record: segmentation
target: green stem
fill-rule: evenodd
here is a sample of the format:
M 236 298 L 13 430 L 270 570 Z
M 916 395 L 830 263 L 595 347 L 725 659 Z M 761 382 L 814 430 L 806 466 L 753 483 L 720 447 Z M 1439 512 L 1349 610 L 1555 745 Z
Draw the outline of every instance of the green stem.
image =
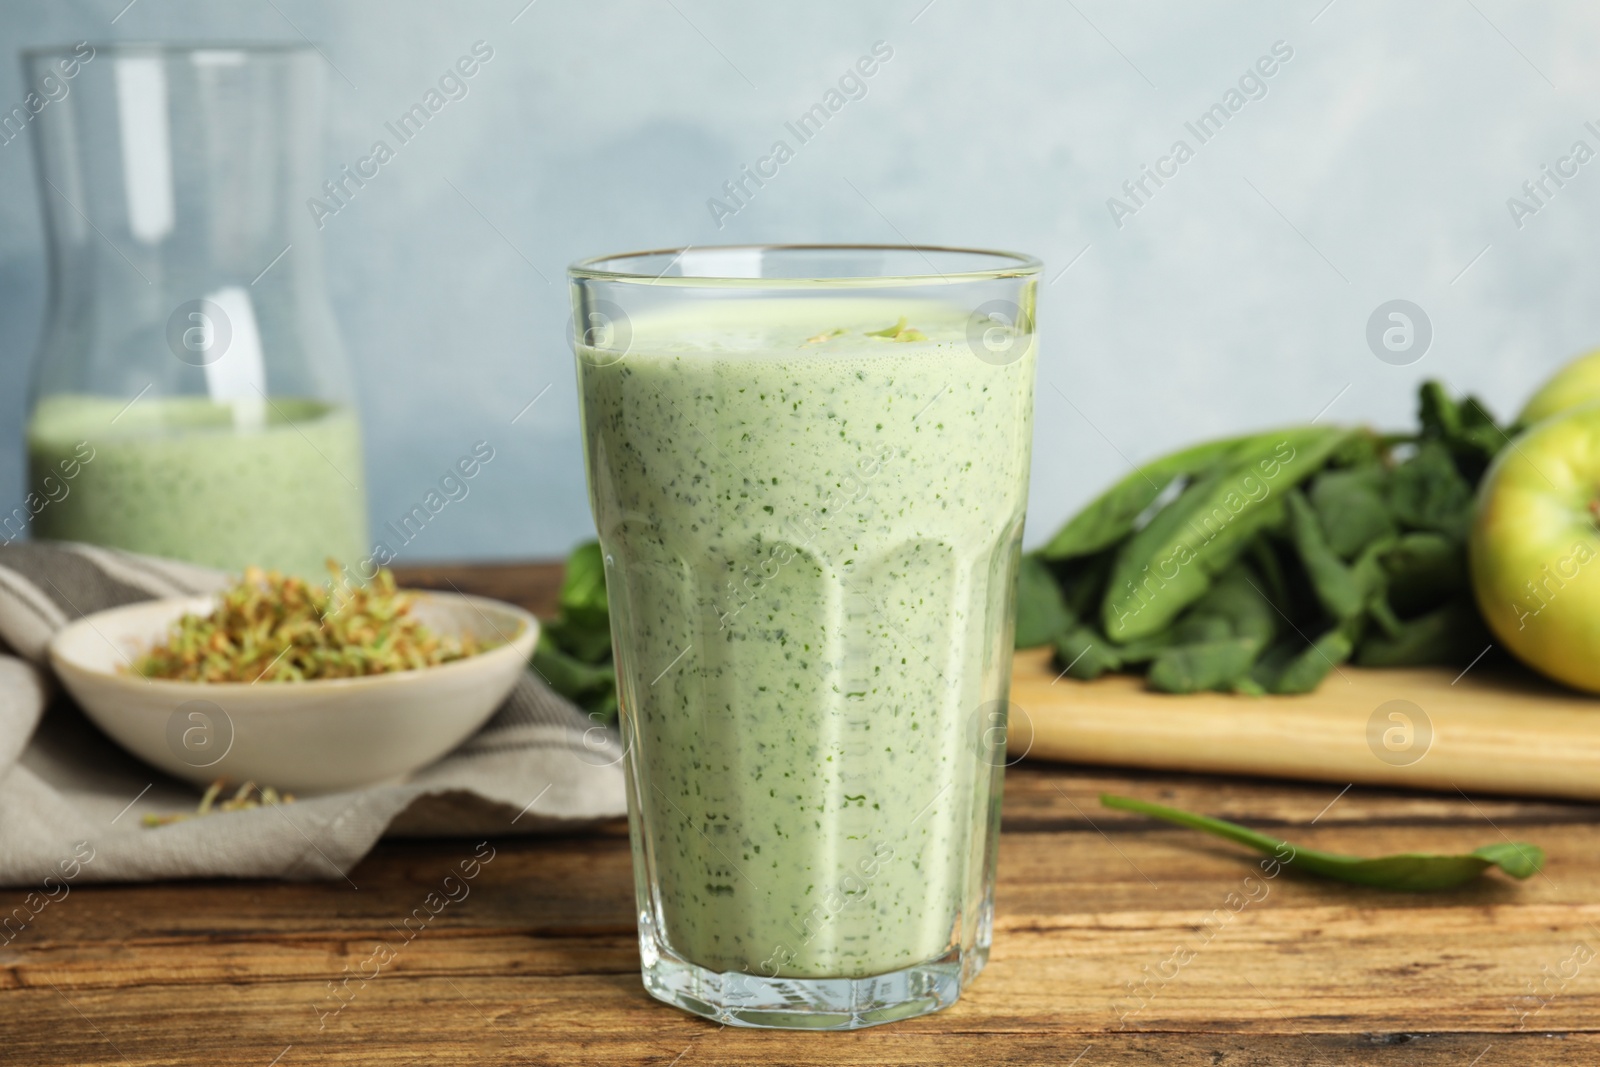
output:
M 1545 854 L 1538 846 L 1507 841 L 1462 854 L 1405 853 L 1374 858 L 1365 858 L 1307 849 L 1230 822 L 1128 797 L 1102 795 L 1100 799 L 1104 807 L 1135 812 L 1224 838 L 1270 855 L 1282 866 L 1338 881 L 1378 888 L 1420 891 L 1454 888 L 1474 880 L 1490 867 L 1498 867 L 1513 878 L 1524 879 L 1541 870 Z

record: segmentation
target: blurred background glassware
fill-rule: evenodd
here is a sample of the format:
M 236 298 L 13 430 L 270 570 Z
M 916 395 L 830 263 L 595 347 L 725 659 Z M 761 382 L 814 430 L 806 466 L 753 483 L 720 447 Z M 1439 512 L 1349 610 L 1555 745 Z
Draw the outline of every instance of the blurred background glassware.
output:
M 360 434 L 347 360 L 326 294 L 320 247 L 303 201 L 318 189 L 323 64 L 309 45 L 87 45 L 26 51 L 23 58 L 28 83 L 47 100 L 32 120 L 42 206 L 50 244 L 50 305 L 33 379 L 27 431 L 33 536 L 121 547 L 231 569 L 254 563 L 307 575 L 321 573 L 325 557 L 359 559 L 368 542 Z

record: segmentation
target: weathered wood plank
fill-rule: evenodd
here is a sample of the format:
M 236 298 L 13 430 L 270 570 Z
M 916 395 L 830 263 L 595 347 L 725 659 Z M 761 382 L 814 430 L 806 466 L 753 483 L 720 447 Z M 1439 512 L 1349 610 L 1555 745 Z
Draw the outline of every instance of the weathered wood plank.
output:
M 1467 905 L 1426 909 L 1302 904 L 1281 900 L 1269 884 L 1256 901 L 1231 906 L 1221 897 L 1211 909 L 1078 912 L 1000 919 L 991 966 L 963 999 L 963 1025 L 992 1031 L 1043 1027 L 1070 1032 L 1213 1030 L 1316 1032 L 1406 1028 L 1424 1017 L 1430 1029 L 1509 1033 L 1520 1028 L 1600 1031 L 1600 983 L 1584 972 L 1599 942 L 1600 906 Z M 56 946 L 27 950 L 3 973 L 18 998 L 43 990 L 104 1004 L 122 996 L 183 1002 L 197 991 L 226 984 L 260 986 L 259 1010 L 291 1016 L 297 1011 L 352 1017 L 375 995 L 423 997 L 431 984 L 476 981 L 498 996 L 520 988 L 558 999 L 565 982 L 575 998 L 596 997 L 620 976 L 637 986 L 637 944 L 629 935 L 571 938 L 423 930 L 410 941 L 397 932 L 327 938 L 266 938 Z M 630 995 L 619 999 L 606 993 L 610 1010 L 668 1017 L 676 1014 Z
M 385 841 L 343 884 L 215 883 L 76 887 L 0 951 L 0 1063 L 30 1064 L 413 1064 L 1073 1064 L 1528 1064 L 1600 1062 L 1600 807 L 1576 804 L 1317 784 L 1024 763 L 1009 772 L 999 871 L 995 952 L 989 969 L 953 1010 L 855 1034 L 801 1035 L 720 1028 L 654 1003 L 640 986 L 625 826 L 615 822 L 579 837 L 501 840 L 464 900 L 448 905 L 409 941 L 399 926 L 475 841 Z M 1127 793 L 1248 823 L 1309 846 L 1357 852 L 1469 848 L 1509 837 L 1543 844 L 1551 858 L 1545 874 L 1521 884 L 1496 876 L 1452 894 L 1391 894 L 1285 876 L 1263 880 L 1255 856 L 1237 847 L 1097 805 L 1099 792 Z M 554 600 L 559 567 L 418 567 L 403 576 L 407 584 L 489 593 L 547 612 Z M 395 951 L 366 983 L 379 940 Z
M 905 1031 L 882 1029 L 840 1034 L 795 1035 L 712 1028 L 639 1031 L 567 1029 L 568 1039 L 558 1044 L 505 1032 L 506 1013 L 524 1005 L 480 1005 L 488 1015 L 479 1032 L 449 1034 L 424 1046 L 406 1038 L 404 1010 L 393 1010 L 368 1029 L 273 1046 L 270 1036 L 248 1027 L 224 1044 L 199 1021 L 184 1020 L 181 1039 L 164 1042 L 120 1042 L 125 1057 L 82 1025 L 63 1033 L 59 1047 L 11 1046 L 17 1061 L 44 1067 L 134 1067 L 188 1063 L 262 1066 L 279 1056 L 278 1064 L 443 1065 L 533 1064 L 680 1067 L 768 1064 L 778 1067 L 866 1067 L 1057 1064 L 1067 1067 L 1118 1067 L 1160 1064 L 1170 1067 L 1282 1067 L 1289 1064 L 1341 1067 L 1461 1067 L 1473 1064 L 1579 1064 L 1600 1061 L 1600 1041 L 1591 1035 L 1377 1032 L 1365 1034 L 1219 1034 L 1095 1035 L 1036 1032 L 996 1034 L 960 1029 Z M 449 1006 L 442 998 L 429 1004 L 433 1011 Z M 450 993 L 456 1006 L 468 1010 L 460 996 Z
M 234 975 L 205 975 L 224 946 L 212 945 L 192 959 L 191 982 L 114 988 L 84 987 L 73 980 L 94 967 L 140 972 L 131 959 L 57 957 L 22 967 L 30 988 L 8 995 L 9 1007 L 28 1025 L 10 1030 L 8 1049 L 28 1062 L 265 1062 L 291 1044 L 300 1054 L 283 1062 L 408 1062 L 422 1036 L 429 1062 L 666 1062 L 693 1045 L 692 1062 L 908 1062 L 1009 1062 L 1043 1050 L 1171 1048 L 1175 1032 L 1261 1038 L 1346 1034 L 1352 1051 L 1371 1034 L 1458 1033 L 1488 1044 L 1554 1031 L 1594 1035 L 1600 1024 L 1593 981 L 1546 989 L 1544 1005 L 1524 987 L 1569 954 L 1572 937 L 1592 937 L 1564 928 L 1594 918 L 1567 908 L 1432 908 L 1425 924 L 1406 924 L 1380 909 L 1272 907 L 1269 900 L 1225 925 L 1135 1013 L 1121 1019 L 1106 995 L 1197 936 L 1193 914 L 1066 915 L 1027 926 L 1002 923 L 990 969 L 949 1012 L 858 1035 L 755 1035 L 720 1030 L 649 1001 L 639 985 L 629 939 L 417 938 L 370 978 L 331 991 L 327 981 L 292 979 L 318 952 L 310 942 L 256 944 L 257 958 L 236 958 Z M 323 947 L 323 967 L 341 975 L 344 963 L 368 959 L 366 946 Z
M 1585 1031 L 1600 1028 L 1600 999 L 1576 947 L 1600 948 L 1600 827 L 1547 827 L 1554 859 L 1547 875 L 1517 886 L 1498 878 L 1448 896 L 1385 893 L 1290 878 L 1265 879 L 1240 851 L 1164 828 L 1118 830 L 1114 844 L 1095 832 L 1008 835 L 1003 838 L 995 962 L 963 1003 L 972 1029 L 1065 1028 L 1075 1033 L 1111 1032 L 1122 1022 L 1138 1030 L 1407 1030 L 1424 1020 L 1430 1030 L 1510 1031 L 1530 1021 L 1540 1030 Z M 169 917 L 133 937 L 102 915 L 99 938 L 16 940 L 3 958 L 0 984 L 26 992 L 4 994 L 8 1002 L 45 988 L 76 1001 L 80 993 L 107 1004 L 159 995 L 181 1002 L 220 984 L 282 987 L 251 1010 L 288 1016 L 309 1008 L 304 993 L 370 967 L 378 940 L 395 947 L 395 959 L 370 986 L 387 990 L 412 980 L 422 982 L 417 1011 L 427 1018 L 428 982 L 552 980 L 548 998 L 589 1000 L 606 1016 L 648 1008 L 640 1027 L 676 1014 L 637 997 L 637 958 L 625 895 L 586 936 L 552 936 L 546 897 L 569 869 L 555 860 L 592 842 L 556 841 L 500 852 L 459 905 L 451 905 L 410 943 L 380 908 L 394 894 L 372 877 L 361 892 L 311 885 L 297 921 L 257 914 L 228 934 L 213 928 L 161 933 Z M 1319 828 L 1320 846 L 1359 836 L 1389 848 L 1424 831 L 1386 826 Z M 61 903 L 63 916 L 84 897 L 115 897 L 120 890 L 96 887 Z M 592 1001 L 623 979 L 632 999 Z M 615 841 L 615 880 L 626 878 L 626 853 Z M 236 906 L 261 887 L 233 886 Z M 173 892 L 163 910 L 181 912 L 181 892 Z
M 1463 672 L 1445 668 L 1341 669 L 1311 693 L 1289 696 L 1254 696 L 1209 692 L 1176 696 L 1151 693 L 1140 678 L 1113 674 L 1088 683 L 1060 677 L 1046 648 L 1016 655 L 1011 692 L 1014 723 L 1008 739 L 1013 750 L 1088 763 L 1234 775 L 1273 775 L 1344 784 L 1351 781 L 1395 787 L 1600 801 L 1600 732 L 1594 727 L 1600 704 L 1593 695 L 1563 688 L 1519 666 Z M 1394 734 L 1405 750 L 1385 752 L 1382 738 Z
M 1288 836 L 1293 828 L 1316 820 L 1318 825 L 1388 823 L 1398 825 L 1443 824 L 1483 825 L 1486 819 L 1499 826 L 1600 822 L 1600 805 L 1551 800 L 1407 791 L 1357 785 L 1342 793 L 1343 786 L 1299 781 L 1150 772 L 1025 760 L 1008 768 L 1005 786 L 1006 829 L 1069 829 L 1146 822 L 1143 816 L 1101 808 L 1097 798 L 1103 793 L 1131 794 L 1144 799 L 1241 822 Z
M 351 874 L 358 890 L 345 883 L 199 883 L 76 887 L 65 899 L 49 905 L 10 947 L 91 941 L 263 935 L 380 934 L 412 912 L 474 842 L 385 842 Z M 1096 810 L 1093 823 L 1037 832 L 1011 827 L 1003 834 L 997 893 L 1001 915 L 1056 915 L 1071 906 L 1094 910 L 1208 909 L 1255 868 L 1258 857 L 1237 846 L 1146 819 Z M 620 824 L 603 836 L 546 840 L 502 839 L 462 903 L 446 907 L 431 928 L 569 935 L 626 933 L 633 925 L 630 857 Z M 1488 821 L 1475 814 L 1468 820 L 1338 823 L 1326 818 L 1313 826 L 1276 828 L 1299 845 L 1370 854 L 1411 850 L 1464 850 L 1501 840 L 1501 832 L 1545 846 L 1550 856 L 1546 874 L 1516 886 L 1497 875 L 1450 895 L 1451 902 L 1552 904 L 1600 901 L 1600 826 L 1587 822 Z M 1284 878 L 1278 890 L 1283 899 L 1425 908 L 1436 899 Z M 1137 791 L 1157 798 L 1181 790 L 1156 787 Z
M 564 567 L 558 563 L 508 563 L 424 564 L 394 567 L 394 572 L 401 587 L 455 591 L 491 597 L 511 602 L 542 616 L 554 614 Z

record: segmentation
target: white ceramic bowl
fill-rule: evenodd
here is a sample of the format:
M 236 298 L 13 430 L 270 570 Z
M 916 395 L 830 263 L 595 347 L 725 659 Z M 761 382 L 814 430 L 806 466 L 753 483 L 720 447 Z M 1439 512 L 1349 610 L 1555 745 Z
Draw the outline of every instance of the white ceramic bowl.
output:
M 538 634 L 538 620 L 520 608 L 482 597 L 416 591 L 413 613 L 436 632 L 504 642 L 492 650 L 436 667 L 362 677 L 298 682 L 210 683 L 146 679 L 119 669 L 166 637 L 170 625 L 186 612 L 210 612 L 214 597 L 161 599 L 102 611 L 76 621 L 56 634 L 49 647 L 54 671 L 91 720 L 134 755 L 173 775 L 204 786 L 220 777 L 301 793 L 335 791 L 400 778 L 454 749 L 488 719 L 514 687 L 532 653 Z

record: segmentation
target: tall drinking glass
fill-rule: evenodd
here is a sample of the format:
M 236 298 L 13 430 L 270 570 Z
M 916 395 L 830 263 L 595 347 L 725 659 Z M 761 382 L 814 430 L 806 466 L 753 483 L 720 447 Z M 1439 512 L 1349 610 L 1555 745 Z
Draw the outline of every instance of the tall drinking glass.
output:
M 574 327 L 591 501 L 606 564 L 625 746 L 644 985 L 658 999 L 733 1025 L 853 1029 L 949 1006 L 988 959 L 1011 653 L 1014 586 L 1029 475 L 1037 261 L 1021 255 L 953 249 L 794 246 L 695 248 L 591 259 L 571 267 Z

